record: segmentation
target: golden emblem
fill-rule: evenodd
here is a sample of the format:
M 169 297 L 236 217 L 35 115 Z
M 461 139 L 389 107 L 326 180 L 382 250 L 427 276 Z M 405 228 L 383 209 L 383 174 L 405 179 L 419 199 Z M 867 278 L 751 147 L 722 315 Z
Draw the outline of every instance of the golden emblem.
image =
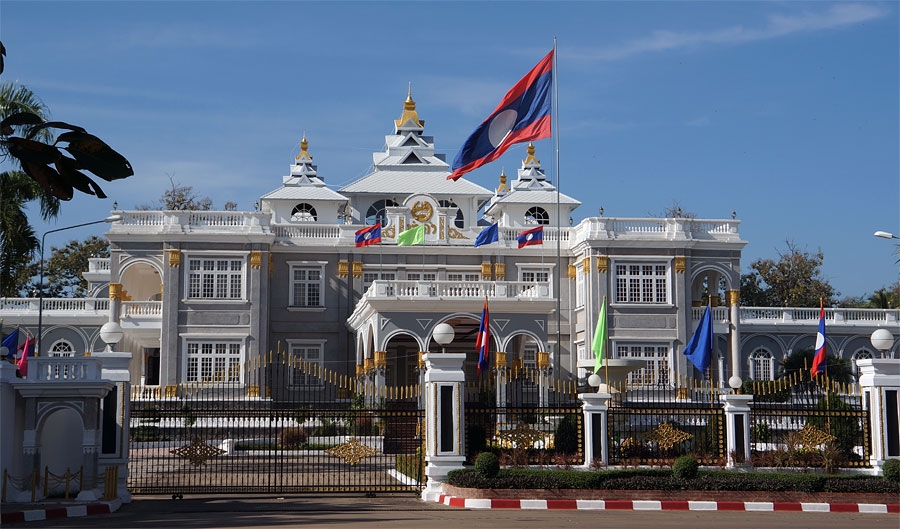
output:
M 677 429 L 673 428 L 671 424 L 667 423 L 662 423 L 658 428 L 648 433 L 646 437 L 649 441 L 658 443 L 659 447 L 665 450 L 672 448 L 675 445 L 692 438 L 692 435 Z
M 412 217 L 416 220 L 423 223 L 431 218 L 434 212 L 433 207 L 428 201 L 415 201 L 411 209 Z
M 340 458 L 350 465 L 354 465 L 364 458 L 369 457 L 377 453 L 377 450 L 369 446 L 361 444 L 354 436 L 345 443 L 325 450 L 325 452 L 333 456 Z
M 195 466 L 200 467 L 207 461 L 215 458 L 226 453 L 225 451 L 213 446 L 204 443 L 197 438 L 193 438 L 191 444 L 171 450 L 170 453 L 182 458 L 189 460 Z

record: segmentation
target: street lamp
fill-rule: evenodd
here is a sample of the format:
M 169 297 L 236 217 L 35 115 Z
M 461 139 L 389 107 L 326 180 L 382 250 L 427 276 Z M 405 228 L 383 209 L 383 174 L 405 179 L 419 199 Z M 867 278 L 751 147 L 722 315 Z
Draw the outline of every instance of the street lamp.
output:
M 442 346 L 442 352 L 446 352 L 446 346 L 452 342 L 455 336 L 455 331 L 451 325 L 443 323 L 436 326 L 433 332 L 433 338 L 438 344 Z
M 897 236 L 889 232 L 879 230 L 879 231 L 874 232 L 874 236 L 887 239 L 900 239 L 900 236 Z
M 881 352 L 881 357 L 885 359 L 887 351 L 891 349 L 894 339 L 892 333 L 886 329 L 880 328 L 873 332 L 870 338 L 872 345 Z
M 122 219 L 121 215 L 113 215 L 104 219 L 55 229 L 47 231 L 42 235 L 41 242 L 41 253 L 39 265 L 39 306 L 38 323 L 36 347 L 36 355 L 41 353 L 42 325 L 43 301 L 44 291 L 44 253 L 46 236 L 53 233 L 83 227 L 103 223 L 111 223 Z

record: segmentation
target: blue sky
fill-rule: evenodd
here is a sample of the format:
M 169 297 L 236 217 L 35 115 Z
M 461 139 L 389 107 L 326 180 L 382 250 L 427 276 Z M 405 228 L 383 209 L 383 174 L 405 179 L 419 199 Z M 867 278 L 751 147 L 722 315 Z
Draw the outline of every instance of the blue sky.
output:
M 553 141 L 537 142 L 537 155 L 564 192 L 582 201 L 574 221 L 603 212 L 609 217 L 654 217 L 676 204 L 702 218 L 728 218 L 736 210 L 744 240 L 743 271 L 757 258 L 776 258 L 790 240 L 809 252 L 824 251 L 824 276 L 844 296 L 868 294 L 899 279 L 893 243 L 871 235 L 878 229 L 900 234 L 900 16 L 897 2 L 148 2 L 56 2 L 5 0 L 0 5 L 0 38 L 8 50 L 3 81 L 19 81 L 35 91 L 51 109 L 52 118 L 78 124 L 107 141 L 132 162 L 136 175 L 124 181 L 100 182 L 110 199 L 77 194 L 52 225 L 35 220 L 38 231 L 104 218 L 115 199 L 123 210 L 156 201 L 173 179 L 222 206 L 228 200 L 248 211 L 256 198 L 279 186 L 305 132 L 320 175 L 336 189 L 366 174 L 402 108 L 408 85 L 438 149 L 451 161 L 462 142 L 493 109 L 504 93 L 558 41 L 559 175 L 553 170 Z M 525 156 L 524 144 L 466 177 L 491 190 L 502 168 L 512 175 Z M 48 246 L 102 231 L 94 228 L 50 235 Z

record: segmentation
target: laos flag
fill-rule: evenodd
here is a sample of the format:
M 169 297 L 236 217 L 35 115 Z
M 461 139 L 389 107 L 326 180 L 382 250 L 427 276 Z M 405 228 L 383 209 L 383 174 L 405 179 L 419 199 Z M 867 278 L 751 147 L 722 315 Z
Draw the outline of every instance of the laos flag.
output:
M 471 135 L 465 142 L 453 161 L 448 179 L 456 180 L 466 173 L 497 159 L 513 144 L 551 137 L 552 80 L 553 52 L 552 50 L 524 77 L 510 89 L 497 107 Z
M 381 224 L 377 222 L 377 224 L 364 228 L 355 232 L 355 247 L 361 247 L 376 244 L 381 242 Z
M 827 368 L 827 356 L 826 345 L 825 324 L 824 301 L 820 302 L 820 314 L 818 330 L 816 336 L 815 349 L 810 376 L 814 377 L 821 373 L 825 373 Z
M 517 237 L 518 243 L 518 248 L 522 248 L 526 246 L 535 245 L 541 245 L 543 241 L 543 226 L 537 226 L 537 227 L 520 232 Z

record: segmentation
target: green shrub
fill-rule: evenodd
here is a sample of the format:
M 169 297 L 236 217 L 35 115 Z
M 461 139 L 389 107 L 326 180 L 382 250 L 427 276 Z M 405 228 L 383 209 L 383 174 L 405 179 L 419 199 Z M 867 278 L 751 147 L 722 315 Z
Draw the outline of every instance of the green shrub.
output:
M 672 465 L 673 476 L 680 479 L 692 479 L 696 477 L 698 472 L 699 464 L 693 457 L 685 455 L 677 458 Z
M 496 477 L 500 470 L 499 458 L 494 454 L 490 452 L 483 452 L 476 458 L 475 467 L 475 472 L 481 477 L 488 479 Z
M 574 454 L 578 452 L 578 446 L 579 436 L 577 418 L 573 415 L 567 415 L 559 422 L 554 435 L 554 447 L 557 453 Z
M 883 469 L 883 477 L 887 480 L 893 482 L 900 482 L 900 459 L 890 459 L 884 462 Z
M 283 429 L 279 434 L 278 439 L 278 445 L 283 449 L 301 449 L 308 439 L 308 435 L 306 431 L 299 427 L 291 427 Z

